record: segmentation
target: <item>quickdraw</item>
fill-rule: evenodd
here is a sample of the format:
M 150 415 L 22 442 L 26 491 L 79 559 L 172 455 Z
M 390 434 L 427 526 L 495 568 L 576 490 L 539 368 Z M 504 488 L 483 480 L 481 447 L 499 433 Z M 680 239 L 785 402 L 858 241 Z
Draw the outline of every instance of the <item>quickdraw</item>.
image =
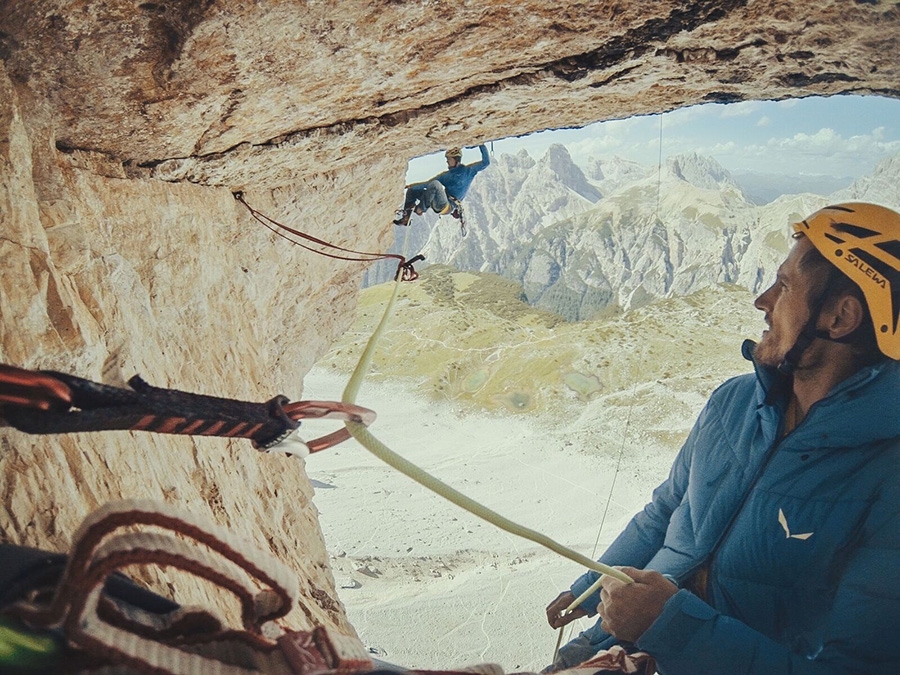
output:
M 394 282 L 398 280 L 403 281 L 412 281 L 418 278 L 420 276 L 413 267 L 413 263 L 426 259 L 424 255 L 419 254 L 404 263 L 400 264 L 394 278 Z
M 463 238 L 467 235 L 465 216 L 462 203 L 459 199 L 448 195 L 448 198 L 453 207 L 450 214 L 454 218 L 460 221 L 460 233 Z
M 425 259 L 424 255 L 418 255 L 409 260 L 400 254 L 363 252 L 338 246 L 274 220 L 249 205 L 245 199 L 242 192 L 238 191 L 233 193 L 234 198 L 248 209 L 252 217 L 271 231 L 294 244 L 318 254 L 335 259 L 358 262 L 374 262 L 380 260 L 395 259 L 399 261 L 397 271 L 393 279 L 403 281 L 412 281 L 418 278 L 418 274 L 413 267 L 414 262 Z M 347 255 L 335 254 L 319 248 L 314 248 L 293 239 L 285 233 L 293 235 L 324 248 L 340 252 Z
M 130 389 L 116 387 L 53 371 L 32 371 L 0 363 L 0 421 L 26 433 L 43 434 L 117 430 L 149 431 L 158 433 L 248 438 L 258 450 L 268 451 L 281 443 L 299 427 L 301 420 L 322 419 L 349 421 L 367 426 L 377 417 L 374 411 L 352 404 L 327 401 L 302 401 L 290 403 L 286 397 L 279 395 L 264 403 L 252 403 L 150 386 L 137 375 L 129 380 Z M 345 428 L 303 443 L 308 454 L 329 448 L 349 438 L 350 432 Z

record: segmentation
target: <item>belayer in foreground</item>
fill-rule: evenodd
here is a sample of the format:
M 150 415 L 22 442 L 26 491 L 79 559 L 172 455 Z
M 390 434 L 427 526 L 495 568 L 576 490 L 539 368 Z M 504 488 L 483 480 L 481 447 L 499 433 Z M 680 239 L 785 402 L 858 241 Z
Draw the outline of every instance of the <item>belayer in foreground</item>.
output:
M 757 372 L 730 379 L 713 393 L 677 457 L 667 480 L 654 491 L 652 501 L 634 518 L 599 560 L 622 568 L 635 582 L 629 585 L 606 576 L 599 592 L 567 615 L 563 610 L 598 578 L 588 571 L 545 609 L 554 629 L 581 616 L 599 614 L 599 622 L 563 647 L 550 670 L 573 666 L 617 642 L 651 654 L 661 675 L 819 675 L 900 673 L 900 331 L 900 213 L 864 202 L 828 206 L 793 226 L 795 243 L 771 287 L 754 301 L 769 327 L 757 345 L 747 340 L 742 351 Z
M 462 163 L 462 148 L 452 148 L 445 152 L 448 170 L 427 181 L 407 186 L 403 208 L 398 213 L 397 219 L 393 221 L 395 225 L 408 225 L 411 214 L 421 215 L 429 208 L 440 215 L 452 214 L 459 219 L 461 204 L 476 174 L 486 168 L 491 163 L 486 146 L 482 144 L 479 148 L 481 153 L 481 161 L 466 165 Z

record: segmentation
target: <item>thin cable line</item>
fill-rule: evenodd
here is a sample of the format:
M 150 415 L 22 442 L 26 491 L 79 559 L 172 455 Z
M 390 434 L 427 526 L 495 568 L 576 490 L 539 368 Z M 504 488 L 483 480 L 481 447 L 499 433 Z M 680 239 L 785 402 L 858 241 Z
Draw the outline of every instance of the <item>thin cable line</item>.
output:
M 611 486 L 604 510 L 601 519 L 596 540 L 591 554 L 591 558 L 595 558 L 600 538 L 614 493 L 616 483 L 620 470 L 630 424 L 636 393 L 637 379 L 633 384 L 631 400 L 626 418 L 621 445 L 618 455 L 614 474 Z
M 622 443 L 618 454 L 615 471 L 598 530 L 597 536 L 590 557 L 594 560 L 597 556 L 597 550 L 602 532 L 613 497 L 617 478 L 620 472 L 622 460 L 627 439 L 633 409 L 636 395 L 637 380 L 635 379 L 633 383 L 631 399 L 629 406 L 622 438 Z M 571 637 L 574 627 L 574 622 L 560 628 L 559 634 L 554 652 L 553 660 L 554 662 L 564 639 L 568 641 Z M 564 638 L 564 631 L 568 630 Z
M 663 136 L 663 114 L 661 113 L 659 117 L 659 130 L 658 153 L 658 170 L 657 189 L 655 214 L 657 222 L 660 222 L 659 211 L 661 187 L 661 172 L 662 158 Z

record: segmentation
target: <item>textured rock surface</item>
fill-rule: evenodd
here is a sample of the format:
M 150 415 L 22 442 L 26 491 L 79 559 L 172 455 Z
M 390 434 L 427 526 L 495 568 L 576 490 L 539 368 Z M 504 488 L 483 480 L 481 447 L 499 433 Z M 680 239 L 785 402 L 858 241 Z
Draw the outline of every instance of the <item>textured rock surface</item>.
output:
M 153 384 L 257 401 L 281 392 L 297 400 L 307 368 L 352 318 L 360 267 L 321 258 L 276 239 L 248 218 L 229 193 L 241 188 L 258 208 L 343 246 L 377 250 L 388 245 L 388 223 L 399 196 L 407 158 L 449 145 L 470 145 L 492 138 L 664 110 L 694 103 L 844 93 L 900 95 L 900 16 L 896 3 L 768 1 L 550 2 L 283 2 L 242 0 L 96 3 L 12 0 L 0 8 L 0 361 L 28 367 L 53 368 L 100 380 L 104 372 L 140 373 Z M 114 433 L 38 439 L 4 429 L 0 441 L 3 540 L 62 549 L 84 514 L 111 497 L 158 497 L 187 505 L 271 548 L 302 576 L 306 611 L 295 614 L 295 625 L 323 622 L 344 627 L 302 464 L 257 454 L 244 442 Z M 158 584 L 175 583 L 179 599 L 202 601 L 202 590 L 165 575 Z

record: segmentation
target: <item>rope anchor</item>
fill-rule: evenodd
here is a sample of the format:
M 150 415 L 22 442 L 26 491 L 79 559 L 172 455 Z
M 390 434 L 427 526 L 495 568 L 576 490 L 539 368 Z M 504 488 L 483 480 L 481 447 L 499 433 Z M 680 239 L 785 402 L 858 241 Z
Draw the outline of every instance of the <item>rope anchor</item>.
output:
M 245 199 L 242 191 L 234 191 L 233 197 L 247 208 L 253 218 L 274 233 L 290 242 L 314 253 L 335 259 L 356 262 L 372 262 L 391 259 L 398 260 L 398 267 L 394 279 L 402 281 L 412 281 L 418 278 L 418 274 L 413 268 L 413 263 L 419 260 L 425 260 L 424 256 L 419 255 L 407 261 L 405 257 L 399 254 L 366 252 L 345 248 L 328 242 L 300 230 L 290 227 L 267 216 L 249 205 Z M 314 248 L 288 237 L 285 232 L 317 245 L 322 248 Z M 340 252 L 331 254 L 327 249 Z
M 412 264 L 421 260 L 425 260 L 425 256 L 421 254 L 415 256 L 407 261 L 400 264 L 394 277 L 394 281 L 411 281 L 415 280 L 420 276 L 414 268 Z

